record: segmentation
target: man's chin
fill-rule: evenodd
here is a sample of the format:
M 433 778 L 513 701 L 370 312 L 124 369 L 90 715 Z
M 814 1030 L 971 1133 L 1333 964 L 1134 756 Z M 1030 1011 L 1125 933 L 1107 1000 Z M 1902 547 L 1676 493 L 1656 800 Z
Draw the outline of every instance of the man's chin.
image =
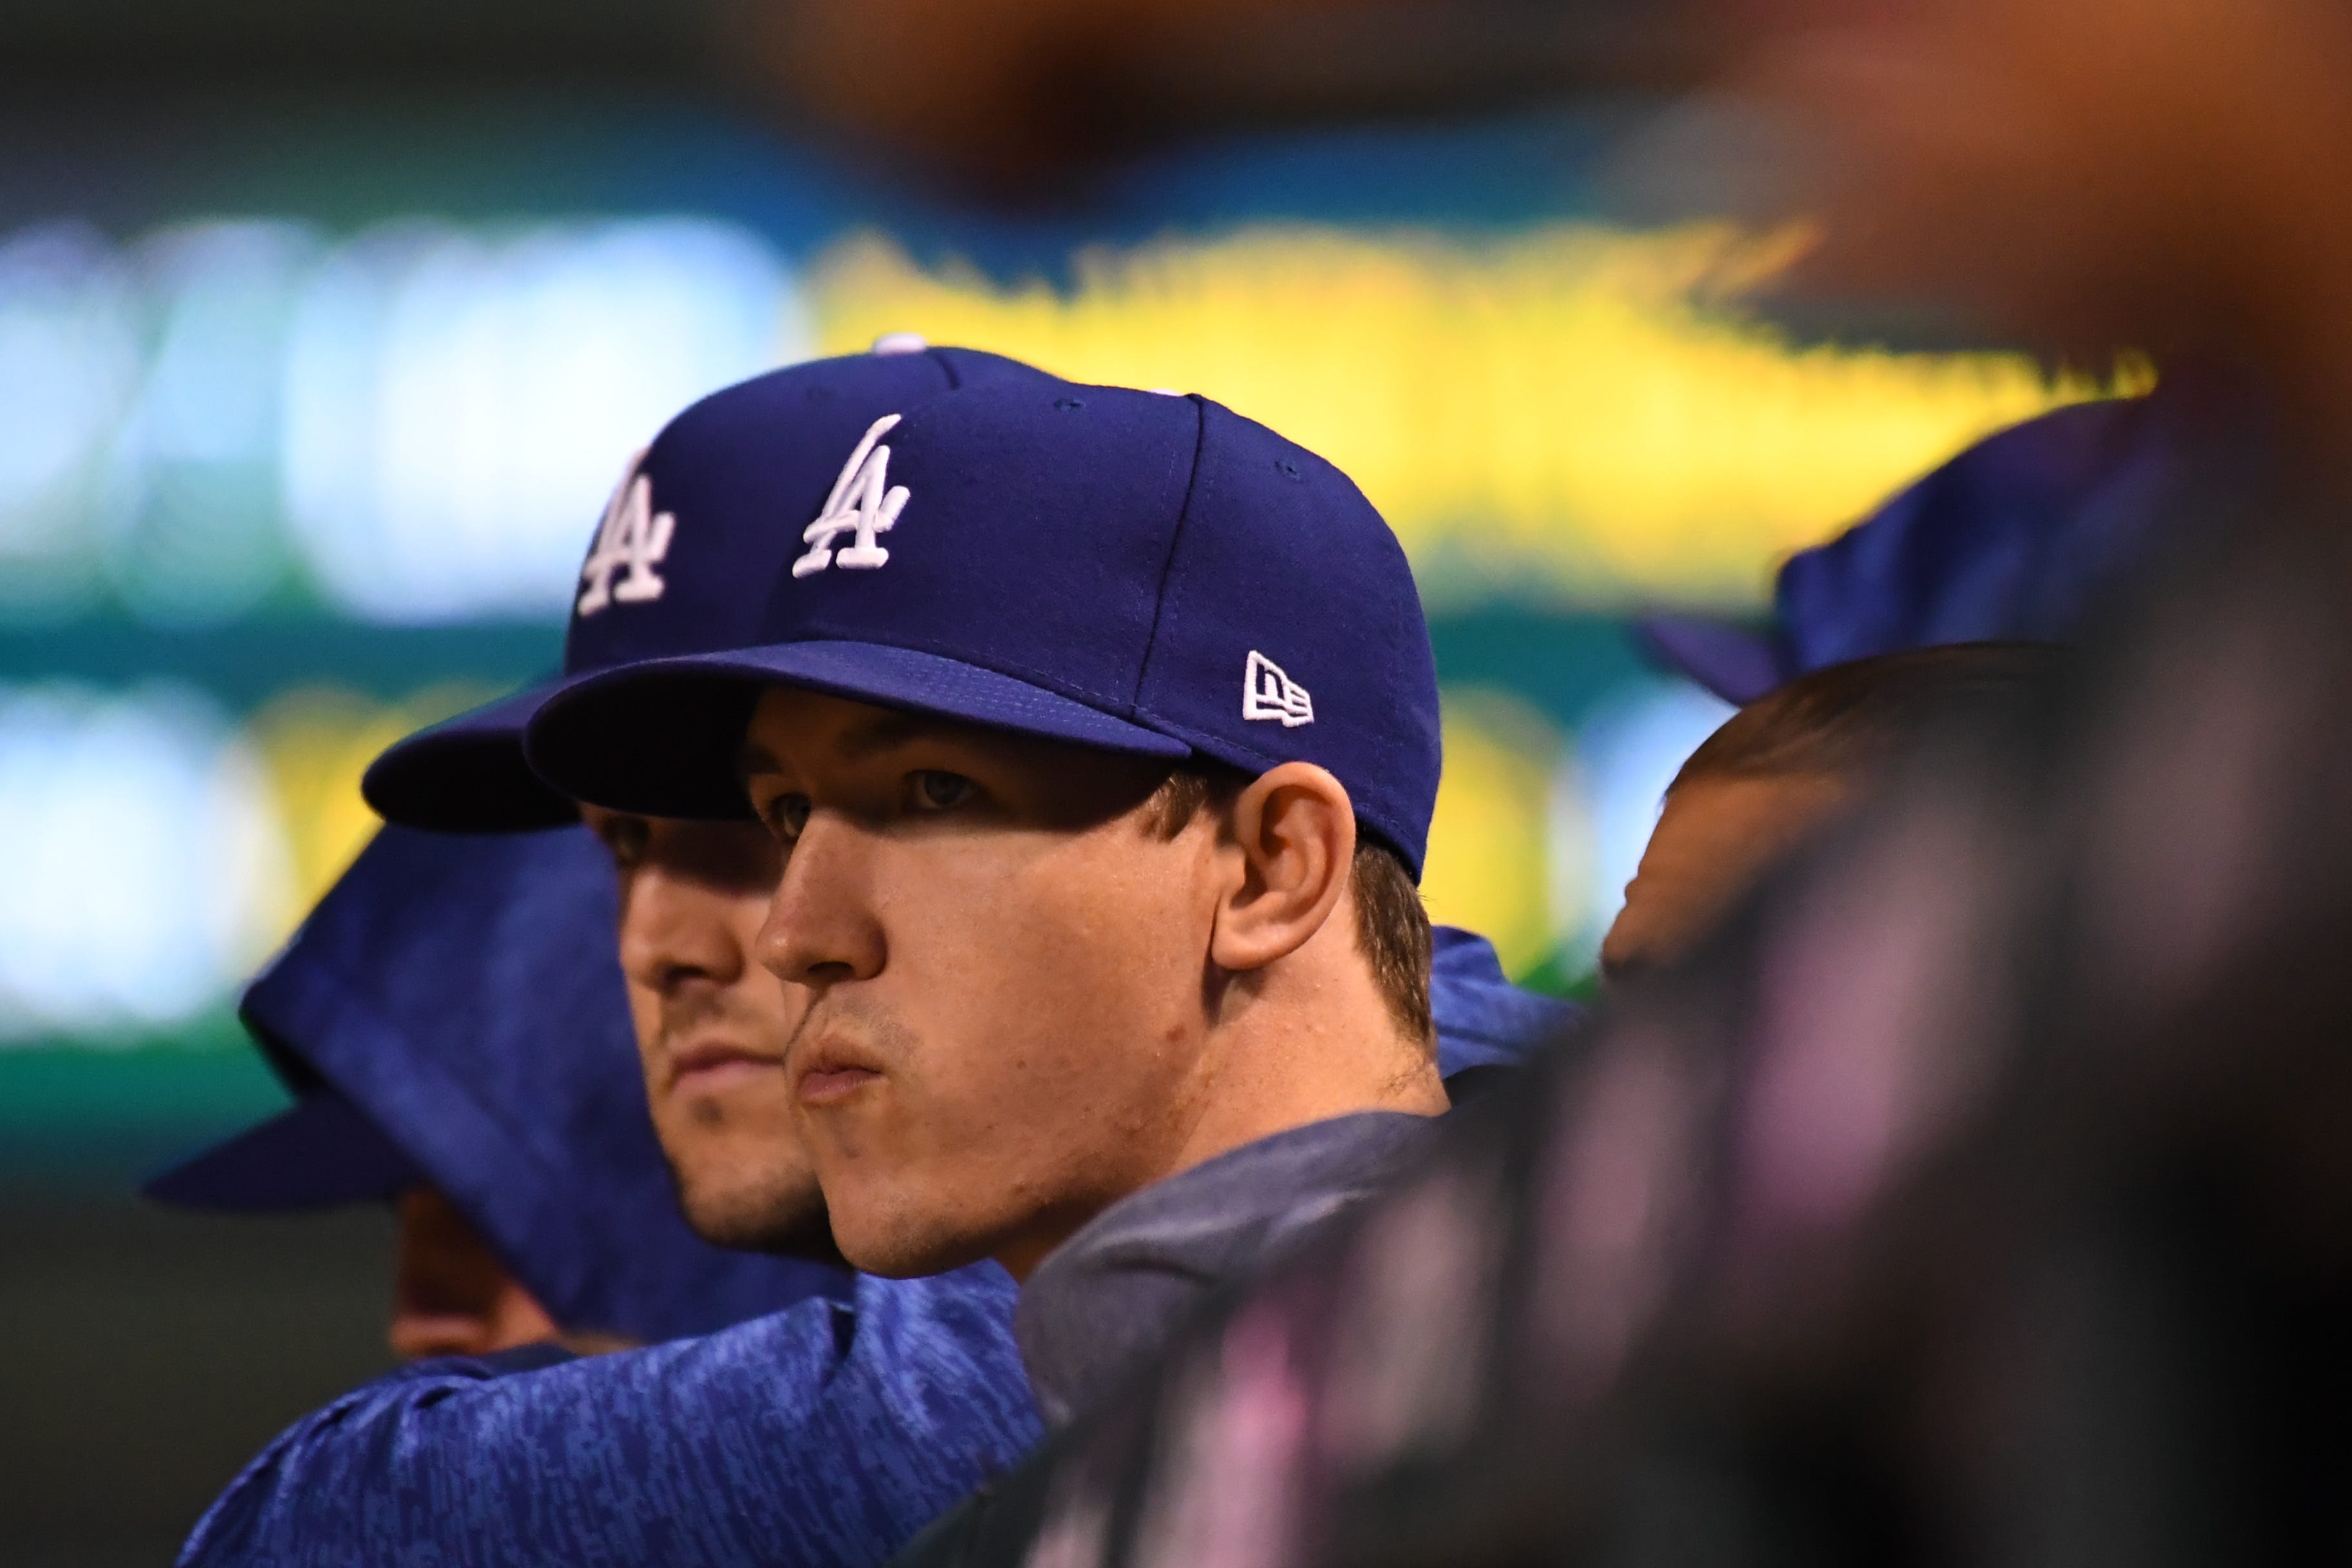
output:
M 794 1258 L 844 1267 L 845 1259 L 835 1244 L 823 1198 L 812 1184 L 787 1194 L 703 1190 L 689 1183 L 680 1183 L 680 1206 L 689 1227 L 704 1241 L 727 1249 Z
M 936 1276 L 984 1259 L 992 1254 L 992 1237 L 929 1226 L 907 1226 L 885 1219 L 876 1224 L 849 1224 L 828 1228 L 852 1268 L 883 1278 L 908 1279 Z

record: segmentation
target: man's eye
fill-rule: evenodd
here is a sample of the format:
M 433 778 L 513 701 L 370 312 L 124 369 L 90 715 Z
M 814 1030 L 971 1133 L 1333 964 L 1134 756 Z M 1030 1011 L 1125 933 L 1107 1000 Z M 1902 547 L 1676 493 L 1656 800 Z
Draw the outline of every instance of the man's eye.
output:
M 601 824 L 599 835 L 616 866 L 623 869 L 633 868 L 644 860 L 649 844 L 650 826 L 641 818 L 615 816 Z
M 789 844 L 796 840 L 805 828 L 811 811 L 811 803 L 806 795 L 786 793 L 776 797 L 767 808 L 766 820 L 772 834 L 782 842 Z
M 920 770 L 910 775 L 915 803 L 919 810 L 945 811 L 965 804 L 976 794 L 977 786 L 966 776 L 941 770 Z

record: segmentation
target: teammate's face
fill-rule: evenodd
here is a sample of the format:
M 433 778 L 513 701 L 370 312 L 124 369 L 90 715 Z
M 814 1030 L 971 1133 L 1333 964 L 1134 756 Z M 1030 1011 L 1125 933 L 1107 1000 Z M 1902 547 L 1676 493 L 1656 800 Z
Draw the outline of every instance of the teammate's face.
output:
M 786 1067 L 842 1252 L 861 1268 L 894 1276 L 930 1272 L 992 1255 L 1020 1274 L 1095 1211 L 1167 1170 L 1199 1103 L 1204 957 L 1220 892 L 1212 873 L 1214 830 L 1205 816 L 1172 840 L 1147 826 L 1143 810 L 1165 766 L 924 720 L 812 693 L 775 689 L 763 698 L 749 731 L 744 768 L 753 805 L 787 855 L 761 938 L 761 957 L 808 1005 Z
M 783 1054 L 806 999 L 760 965 L 752 950 L 781 863 L 775 842 L 759 826 L 648 819 L 583 806 L 583 817 L 614 855 L 620 891 L 619 949 L 656 1130 L 674 1173 L 686 1218 L 705 1239 L 731 1247 L 829 1255 L 823 1203 L 793 1113 Z
M 393 1352 L 405 1360 L 445 1355 L 480 1355 L 558 1338 L 559 1328 L 528 1290 L 509 1274 L 462 1214 L 440 1192 L 419 1187 L 402 1194 L 396 1203 L 397 1236 L 394 1316 L 387 1335 Z
M 1770 776 L 1696 777 L 1670 793 L 1620 912 L 1602 942 L 1601 962 L 1604 977 L 1620 981 L 1682 956 L 1780 859 L 1853 798 L 1852 781 L 1823 773 Z

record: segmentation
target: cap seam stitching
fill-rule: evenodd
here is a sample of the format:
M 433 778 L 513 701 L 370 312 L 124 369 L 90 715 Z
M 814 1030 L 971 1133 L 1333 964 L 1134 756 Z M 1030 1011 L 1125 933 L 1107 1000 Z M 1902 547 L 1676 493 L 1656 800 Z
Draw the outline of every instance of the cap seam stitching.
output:
M 1156 591 L 1153 616 L 1128 706 L 1130 715 L 1141 713 L 1141 691 L 1149 677 L 1156 653 L 1158 634 L 1166 610 L 1170 581 L 1172 576 L 1175 557 L 1189 522 L 1199 480 L 1205 441 L 1206 412 L 1203 401 L 1197 393 L 1186 398 L 1194 407 L 1196 417 L 1195 443 L 1184 493 Z

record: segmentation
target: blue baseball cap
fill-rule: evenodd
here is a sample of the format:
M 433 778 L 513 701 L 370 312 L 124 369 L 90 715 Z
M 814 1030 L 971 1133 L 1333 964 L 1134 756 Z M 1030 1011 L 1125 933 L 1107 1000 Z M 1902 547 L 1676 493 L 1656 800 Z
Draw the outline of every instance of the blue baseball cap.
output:
M 1698 616 L 1654 615 L 1636 621 L 1635 635 L 1656 659 L 1729 701 L 1744 704 L 1809 671 L 1848 660 L 1914 647 L 1982 640 L 2064 640 L 2102 592 L 2145 555 L 2179 467 L 2179 405 L 2160 395 L 2066 406 L 1998 433 L 1960 453 L 1838 537 L 1790 557 L 1779 573 L 1769 624 L 1756 626 Z
M 906 334 L 893 334 L 873 353 L 806 363 L 756 377 L 682 413 L 627 467 L 591 543 L 575 592 L 560 676 L 396 742 L 373 762 L 362 781 L 362 796 L 387 821 L 445 832 L 509 832 L 556 826 L 576 818 L 574 802 L 539 779 L 523 759 L 522 728 L 548 698 L 584 674 L 651 658 L 731 647 L 755 636 L 767 585 L 782 562 L 803 550 L 793 519 L 817 509 L 840 467 L 840 454 L 880 416 L 940 392 L 994 376 L 1051 381 L 1044 373 L 1002 356 L 957 348 L 929 348 Z M 773 511 L 711 506 L 698 464 L 706 429 L 716 422 L 736 440 L 761 447 Z
M 1360 826 L 1419 872 L 1441 765 L 1437 689 L 1427 628 L 1403 550 L 1379 514 L 1343 473 L 1300 447 L 1206 398 L 999 376 L 889 410 L 835 451 L 831 489 L 813 498 L 783 478 L 751 419 L 729 416 L 736 391 L 718 395 L 672 428 L 677 531 L 781 527 L 798 546 L 772 574 L 756 625 L 730 650 L 622 666 L 573 683 L 541 705 L 526 731 L 531 766 L 560 792 L 615 809 L 679 817 L 746 817 L 735 758 L 760 689 L 778 683 L 1102 750 L 1168 760 L 1206 758 L 1255 773 L 1293 759 L 1326 766 L 1348 789 Z
M 255 1213 L 291 1212 L 393 1199 L 408 1190 L 430 1184 L 430 1180 L 378 1125 L 339 1090 L 271 1052 L 272 1061 L 297 1098 L 290 1108 L 172 1167 L 142 1186 L 145 1196 L 166 1205 L 200 1210 Z
M 1457 927 L 1434 926 L 1430 997 L 1441 1078 L 1449 1079 L 1472 1068 L 1525 1066 L 1585 1020 L 1585 1010 L 1575 1003 L 1531 992 L 1507 980 L 1494 947 L 1485 937 Z
M 386 828 L 379 833 L 244 997 L 240 1016 L 296 1096 L 296 1106 L 150 1182 L 149 1195 L 187 1206 L 251 1211 L 361 1201 L 425 1184 L 446 1195 L 560 1326 L 653 1341 L 706 1332 L 819 1295 L 840 1296 L 851 1288 L 846 1272 L 812 1262 L 724 1250 L 699 1240 L 685 1225 L 651 1121 L 613 937 L 618 909 L 608 854 L 577 825 L 488 839 Z

